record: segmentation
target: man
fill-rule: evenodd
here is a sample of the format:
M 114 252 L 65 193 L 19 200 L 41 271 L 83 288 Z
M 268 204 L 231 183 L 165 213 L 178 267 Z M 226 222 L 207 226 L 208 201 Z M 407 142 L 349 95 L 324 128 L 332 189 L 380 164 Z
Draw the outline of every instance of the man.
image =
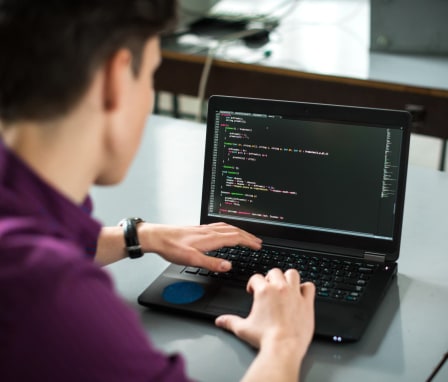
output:
M 122 227 L 101 227 L 90 215 L 92 207 L 88 194 L 90 186 L 114 184 L 122 180 L 137 150 L 145 122 L 153 101 L 152 77 L 160 61 L 158 34 L 170 25 L 175 15 L 174 0 L 0 0 L 0 164 L 0 381 L 179 381 L 187 379 L 181 355 L 170 356 L 157 351 L 148 340 L 135 313 L 128 308 L 115 293 L 110 280 L 97 264 L 107 264 L 127 256 Z M 312 337 L 314 286 L 308 283 L 300 284 L 299 274 L 293 270 L 283 273 L 275 268 L 266 275 L 253 275 L 246 288 L 254 295 L 253 309 L 247 318 L 226 315 L 217 318 L 216 325 L 231 331 L 260 351 L 245 376 L 245 380 L 297 380 L 301 363 Z M 205 256 L 204 252 L 223 246 L 241 245 L 259 249 L 262 243 L 255 236 L 224 223 L 195 227 L 172 227 L 142 222 L 136 225 L 138 239 L 144 252 L 154 252 L 175 263 L 205 267 L 215 271 L 228 271 L 232 264 Z

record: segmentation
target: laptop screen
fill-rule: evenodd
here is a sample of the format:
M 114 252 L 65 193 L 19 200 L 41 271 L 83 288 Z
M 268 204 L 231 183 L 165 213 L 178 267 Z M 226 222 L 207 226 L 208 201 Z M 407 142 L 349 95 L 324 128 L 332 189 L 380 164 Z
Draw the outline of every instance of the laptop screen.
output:
M 228 221 L 248 229 L 282 233 L 294 232 L 302 237 L 336 238 L 343 243 L 343 237 L 358 238 L 359 244 L 365 245 L 367 239 L 376 242 L 395 242 L 397 233 L 397 224 L 401 228 L 405 170 L 407 161 L 407 144 L 405 138 L 408 134 L 406 113 L 328 105 L 304 104 L 276 101 L 264 101 L 258 100 L 228 99 L 224 97 L 213 97 L 210 102 L 207 137 L 207 159 L 211 165 L 205 168 L 209 176 L 205 194 L 207 200 L 202 212 L 219 221 Z

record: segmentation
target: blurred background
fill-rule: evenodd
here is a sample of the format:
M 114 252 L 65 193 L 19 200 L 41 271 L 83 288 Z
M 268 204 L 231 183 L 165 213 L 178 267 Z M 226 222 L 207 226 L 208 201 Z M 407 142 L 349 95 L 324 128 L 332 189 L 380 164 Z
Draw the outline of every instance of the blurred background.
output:
M 445 151 L 448 134 L 448 25 L 448 0 L 428 0 L 424 2 L 416 0 L 180 0 L 180 26 L 162 40 L 163 63 L 156 77 L 157 98 L 155 111 L 160 114 L 204 122 L 207 97 L 212 94 L 225 94 L 288 99 L 311 102 L 347 104 L 408 110 L 414 117 L 410 156 L 410 164 L 444 170 L 448 164 Z M 289 77 L 291 81 L 279 82 L 276 76 L 281 79 Z

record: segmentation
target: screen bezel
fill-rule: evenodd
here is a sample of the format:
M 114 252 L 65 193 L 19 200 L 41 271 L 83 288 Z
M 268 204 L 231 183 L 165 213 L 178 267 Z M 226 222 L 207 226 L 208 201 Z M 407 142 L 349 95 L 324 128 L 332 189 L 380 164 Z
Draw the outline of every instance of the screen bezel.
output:
M 302 243 L 306 246 L 320 245 L 326 248 L 341 248 L 342 252 L 353 251 L 364 251 L 385 254 L 387 261 L 394 261 L 398 259 L 400 246 L 404 205 L 404 199 L 409 150 L 411 116 L 407 111 L 335 105 L 276 100 L 221 96 L 213 96 L 209 99 L 208 108 L 205 155 L 204 162 L 204 177 L 202 194 L 201 217 L 201 224 L 206 224 L 222 221 L 237 226 L 263 238 L 276 238 L 276 242 Z M 223 216 L 209 216 L 208 209 L 210 198 L 215 115 L 217 111 L 226 111 L 256 113 L 263 111 L 264 114 L 279 115 L 293 119 L 320 120 L 354 124 L 376 125 L 394 129 L 402 128 L 402 134 L 399 176 L 397 184 L 397 195 L 393 235 L 392 240 L 364 237 L 305 229 L 284 227 L 272 224 L 261 224 L 253 222 L 247 222 Z

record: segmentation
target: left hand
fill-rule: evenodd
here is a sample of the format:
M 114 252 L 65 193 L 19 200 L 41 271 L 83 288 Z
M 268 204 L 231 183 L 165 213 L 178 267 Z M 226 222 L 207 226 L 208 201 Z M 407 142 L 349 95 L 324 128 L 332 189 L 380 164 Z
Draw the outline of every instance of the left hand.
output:
M 193 226 L 173 226 L 144 223 L 138 225 L 140 243 L 144 252 L 154 252 L 159 254 L 166 260 L 176 264 L 194 266 L 200 267 L 219 272 L 225 272 L 231 270 L 231 263 L 223 259 L 215 258 L 205 255 L 205 252 L 217 249 L 226 246 L 234 246 L 238 245 L 248 247 L 257 250 L 261 248 L 262 240 L 243 230 L 225 223 L 215 223 L 207 225 Z

